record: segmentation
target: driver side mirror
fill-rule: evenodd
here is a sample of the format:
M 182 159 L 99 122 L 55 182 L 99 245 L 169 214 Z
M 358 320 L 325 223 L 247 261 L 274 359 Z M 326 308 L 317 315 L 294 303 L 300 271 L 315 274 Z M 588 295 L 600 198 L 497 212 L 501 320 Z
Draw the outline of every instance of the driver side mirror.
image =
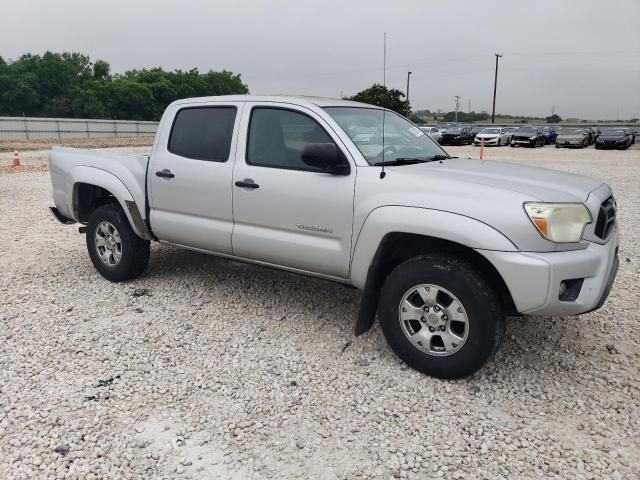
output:
M 302 150 L 301 158 L 304 163 L 312 167 L 320 169 L 323 172 L 336 175 L 349 175 L 350 171 L 349 164 L 343 154 L 334 143 L 307 143 Z

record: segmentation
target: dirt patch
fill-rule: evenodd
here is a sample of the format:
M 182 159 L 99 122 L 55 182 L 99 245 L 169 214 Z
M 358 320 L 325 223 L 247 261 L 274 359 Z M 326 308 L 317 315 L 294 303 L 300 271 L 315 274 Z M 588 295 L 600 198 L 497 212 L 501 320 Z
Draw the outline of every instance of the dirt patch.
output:
M 63 146 L 83 148 L 99 148 L 116 147 L 139 146 L 151 146 L 155 137 L 149 136 L 147 137 L 111 137 L 89 138 L 51 139 L 27 140 L 0 140 L 0 152 L 17 150 L 20 151 L 49 149 L 54 146 Z

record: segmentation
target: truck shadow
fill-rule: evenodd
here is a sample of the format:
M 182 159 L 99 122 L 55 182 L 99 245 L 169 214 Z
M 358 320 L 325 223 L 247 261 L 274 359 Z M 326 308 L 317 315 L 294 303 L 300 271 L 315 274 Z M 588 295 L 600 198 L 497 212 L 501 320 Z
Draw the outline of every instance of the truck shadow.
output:
M 354 338 L 353 330 L 362 293 L 357 290 L 341 284 L 269 268 L 243 263 L 163 245 L 154 246 L 149 269 L 140 280 L 176 285 L 169 302 L 173 304 L 190 303 L 202 297 L 214 298 L 223 311 L 236 312 L 240 309 L 249 309 L 255 317 L 266 323 L 277 320 L 282 333 L 308 329 L 336 339 Z M 566 381 L 571 381 L 567 373 L 572 371 L 577 358 L 593 348 L 594 339 L 583 334 L 580 327 L 586 320 L 577 318 L 525 317 L 508 317 L 505 340 L 493 361 L 476 375 L 515 378 L 522 374 L 546 376 L 538 380 L 542 382 L 552 381 L 544 372 L 555 371 L 555 382 L 566 375 Z M 381 359 L 398 364 L 397 357 L 390 351 L 376 321 L 374 329 L 355 341 L 367 343 L 366 348 L 373 348 Z

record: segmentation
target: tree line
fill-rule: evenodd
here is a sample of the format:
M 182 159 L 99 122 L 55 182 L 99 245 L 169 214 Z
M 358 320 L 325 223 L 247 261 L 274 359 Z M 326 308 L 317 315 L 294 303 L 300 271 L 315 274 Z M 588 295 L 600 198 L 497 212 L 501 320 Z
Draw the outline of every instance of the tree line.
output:
M 7 61 L 0 56 L 0 115 L 18 116 L 85 118 L 136 120 L 159 120 L 166 106 L 176 99 L 210 95 L 245 94 L 250 91 L 239 75 L 225 70 L 200 73 L 197 69 L 166 71 L 161 68 L 130 70 L 122 74 L 111 74 L 109 63 L 102 60 L 92 61 L 89 56 L 78 53 L 59 53 L 47 52 L 42 55 L 25 54 L 13 61 Z

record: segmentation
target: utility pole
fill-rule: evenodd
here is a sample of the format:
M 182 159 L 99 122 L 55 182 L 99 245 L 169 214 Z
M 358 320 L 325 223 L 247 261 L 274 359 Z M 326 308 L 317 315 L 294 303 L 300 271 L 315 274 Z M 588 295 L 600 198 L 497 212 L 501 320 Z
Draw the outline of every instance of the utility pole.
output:
M 410 84 L 410 76 L 412 73 L 413 72 L 409 71 L 407 73 L 407 79 L 406 94 L 407 108 L 407 112 L 406 113 L 408 117 L 410 110 L 409 100 Z
M 456 127 L 458 124 L 458 113 L 460 102 L 460 96 L 455 96 L 455 119 Z
M 469 98 L 468 103 L 468 112 L 470 115 L 471 111 L 471 101 Z
M 497 53 L 495 54 L 496 60 L 495 68 L 494 87 L 493 99 L 492 118 L 492 124 L 495 123 L 495 108 L 496 96 L 497 84 L 498 66 L 499 58 L 503 57 L 501 56 L 503 55 Z

